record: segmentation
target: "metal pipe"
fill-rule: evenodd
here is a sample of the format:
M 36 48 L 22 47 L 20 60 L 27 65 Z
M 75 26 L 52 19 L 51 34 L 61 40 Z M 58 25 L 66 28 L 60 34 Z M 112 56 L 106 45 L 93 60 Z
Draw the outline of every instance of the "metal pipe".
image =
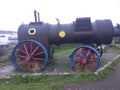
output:
M 36 16 L 37 11 L 35 10 L 34 9 L 34 14 L 35 22 L 37 22 L 37 14 Z
M 38 22 L 40 22 L 40 15 L 38 11 Z

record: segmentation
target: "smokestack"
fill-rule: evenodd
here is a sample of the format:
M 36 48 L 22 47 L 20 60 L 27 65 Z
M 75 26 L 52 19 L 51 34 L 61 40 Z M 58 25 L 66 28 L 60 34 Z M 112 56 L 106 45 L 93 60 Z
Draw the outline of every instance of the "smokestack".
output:
M 34 12 L 35 22 L 37 22 L 37 14 L 36 16 L 37 11 L 35 9 Z
M 38 11 L 38 22 L 40 22 L 40 15 Z

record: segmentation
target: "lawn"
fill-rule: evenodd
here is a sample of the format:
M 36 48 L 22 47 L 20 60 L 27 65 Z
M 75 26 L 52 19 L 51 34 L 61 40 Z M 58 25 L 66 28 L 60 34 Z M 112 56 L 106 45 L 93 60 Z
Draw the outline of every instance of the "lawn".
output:
M 55 46 L 55 50 L 54 57 L 62 56 L 69 55 L 74 51 L 74 49 L 80 46 L 80 44 L 72 43 L 74 44 L 63 44 L 59 46 Z

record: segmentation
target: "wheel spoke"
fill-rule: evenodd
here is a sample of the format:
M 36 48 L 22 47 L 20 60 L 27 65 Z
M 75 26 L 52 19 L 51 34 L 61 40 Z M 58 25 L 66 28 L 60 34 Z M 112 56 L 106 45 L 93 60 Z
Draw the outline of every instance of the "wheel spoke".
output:
M 93 71 L 94 71 L 94 67 L 96 66 L 94 66 L 90 63 L 89 62 L 86 66 L 88 70 Z
M 33 51 L 32 54 L 33 56 L 34 54 L 37 50 L 39 47 L 38 45 Z
M 23 44 L 26 54 L 28 54 L 28 51 L 25 43 Z
M 34 54 L 34 56 L 38 56 L 39 55 L 44 54 L 44 51 L 41 51 L 41 52 Z
M 35 58 L 35 57 L 32 59 L 36 60 L 45 61 L 45 59 L 43 58 Z
M 80 63 L 81 62 L 76 63 L 75 67 L 76 66 L 77 68 L 80 64 Z
M 33 43 L 32 41 L 30 44 L 30 53 L 32 53 Z
M 21 52 L 26 55 L 26 53 L 23 49 L 19 48 L 18 51 Z
M 91 50 L 89 49 L 86 55 L 86 57 L 88 57 L 90 53 Z
M 98 58 L 97 58 L 95 53 L 93 54 L 92 54 L 90 58 L 90 62 L 97 62 Z
M 15 56 L 21 58 L 25 59 L 25 56 L 21 55 L 16 54 L 18 55 Z
M 24 66 L 28 64 L 29 63 L 25 61 L 25 62 L 22 63 L 22 66 Z
M 80 50 L 79 50 L 75 53 L 80 56 L 77 57 L 82 57 L 83 56 Z
M 86 56 L 87 51 L 86 50 L 84 47 L 82 50 L 84 56 Z
M 24 67 L 28 65 L 28 62 L 24 61 L 26 62 L 23 62 L 21 65 L 23 71 Z
M 96 67 L 96 63 L 94 62 L 90 62 L 90 64 L 94 65 L 94 67 Z
M 81 72 L 82 71 L 84 70 L 84 65 L 82 63 L 79 68 Z
M 96 64 L 98 59 L 97 58 L 95 59 L 90 59 L 90 62 L 96 62 Z
M 32 61 L 31 66 L 32 67 L 36 66 L 35 65 Z
M 90 64 L 87 64 L 86 66 L 89 70 L 90 68 Z

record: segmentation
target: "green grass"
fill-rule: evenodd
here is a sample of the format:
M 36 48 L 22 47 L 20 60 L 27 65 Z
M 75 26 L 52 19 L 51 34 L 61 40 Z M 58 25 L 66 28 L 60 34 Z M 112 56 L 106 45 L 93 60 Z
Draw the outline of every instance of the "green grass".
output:
M 4 79 L 0 80 L 0 88 L 1 86 L 0 90 L 34 90 L 32 89 L 37 90 L 63 90 L 63 85 L 67 83 L 78 83 L 87 82 L 92 80 L 96 80 L 96 75 L 95 75 L 91 73 L 80 73 L 82 74 L 71 75 L 55 76 L 48 75 L 34 76 L 27 76 L 23 78 L 22 76 L 18 75 L 11 79 Z
M 74 44 L 63 44 L 59 46 L 55 46 L 55 51 L 54 56 L 61 56 L 70 55 L 74 50 L 76 48 L 81 45 L 79 44 L 78 44 L 72 43 Z
M 119 47 L 115 45 L 106 45 L 104 49 L 104 53 L 106 53 L 108 49 L 112 49 L 114 52 L 115 53 L 120 53 L 120 47 Z
M 56 85 L 54 83 L 51 82 L 51 83 L 28 83 L 28 84 L 23 84 L 21 83 L 21 84 L 15 84 L 13 85 L 13 84 L 8 84 L 6 83 L 6 84 L 2 84 L 0 85 L 1 87 L 0 90 L 63 90 L 62 87 L 60 85 L 61 85 L 61 83 L 56 83 Z M 57 87 L 56 85 L 58 85 Z M 60 85 L 59 85 L 60 84 Z

